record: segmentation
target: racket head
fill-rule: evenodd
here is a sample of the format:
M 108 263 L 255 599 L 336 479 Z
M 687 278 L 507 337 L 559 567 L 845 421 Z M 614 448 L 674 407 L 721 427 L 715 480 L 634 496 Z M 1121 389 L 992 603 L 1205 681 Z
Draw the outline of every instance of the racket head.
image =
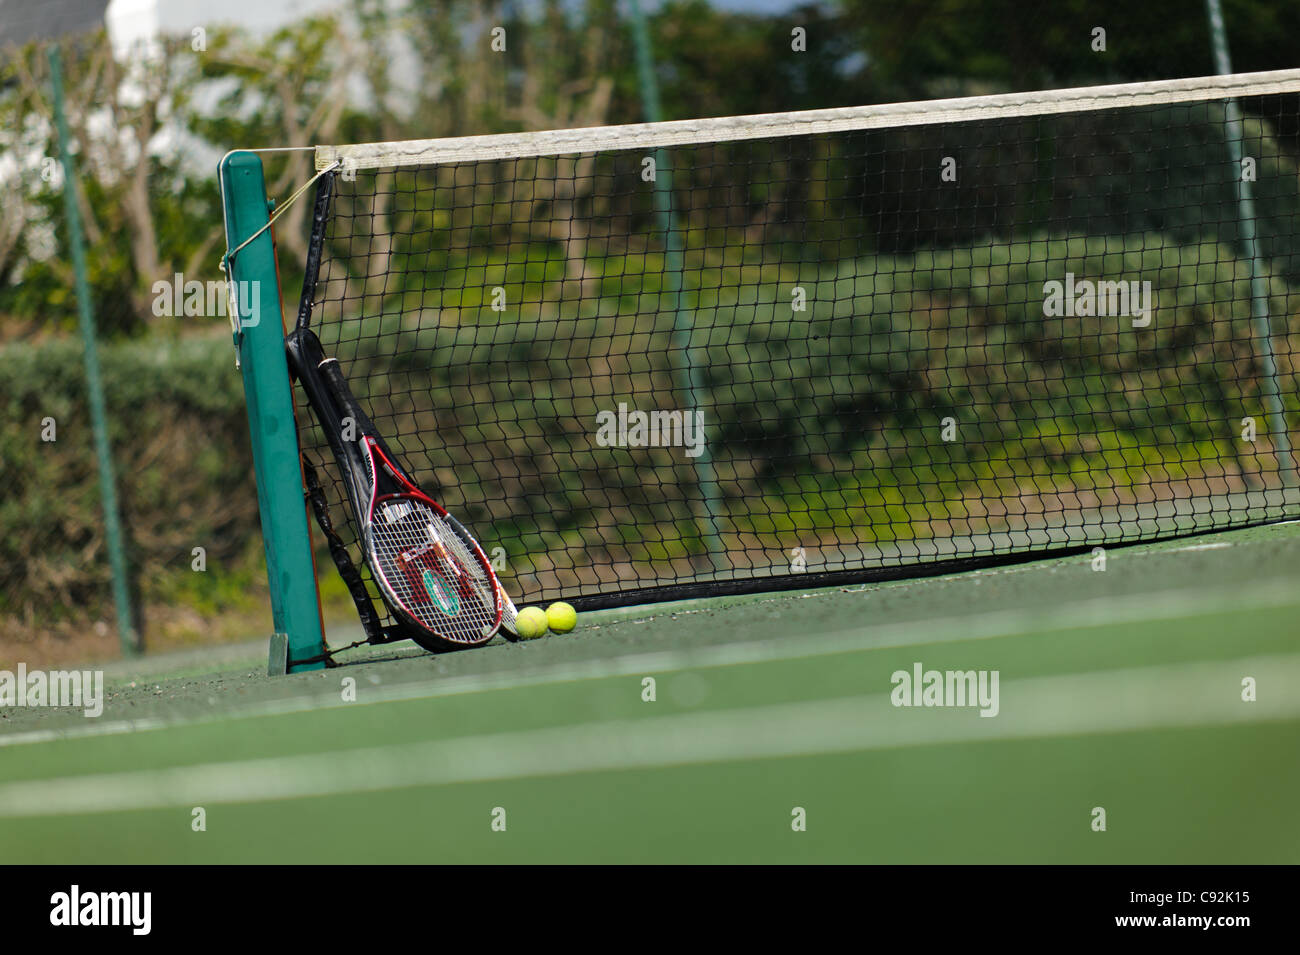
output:
M 477 646 L 491 640 L 500 627 L 503 609 L 500 589 L 487 557 L 474 539 L 432 499 L 415 489 L 375 497 L 365 531 L 365 548 L 373 577 L 391 611 L 403 621 L 411 638 L 427 649 L 456 649 Z

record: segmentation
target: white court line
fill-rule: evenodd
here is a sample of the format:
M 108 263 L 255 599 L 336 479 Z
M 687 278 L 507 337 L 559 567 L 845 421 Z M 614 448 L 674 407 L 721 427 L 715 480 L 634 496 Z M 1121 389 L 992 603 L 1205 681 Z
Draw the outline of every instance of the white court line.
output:
M 1300 719 L 1300 655 L 1282 655 L 1008 681 L 1000 686 L 1001 715 L 981 718 L 975 708 L 921 709 L 892 707 L 888 694 L 588 724 L 324 753 L 0 784 L 0 817 L 52 816 L 279 800 L 430 786 L 850 752 L 951 743 L 988 742 L 1170 728 L 1237 725 Z M 1239 697 L 1242 676 L 1258 678 L 1259 702 L 1245 704 Z
M 979 640 L 1041 631 L 1054 632 L 1077 628 L 1162 621 L 1224 610 L 1223 596 L 1207 595 L 1204 590 L 1177 590 L 1121 597 L 1102 597 L 1030 611 L 995 611 L 958 618 L 946 617 L 828 632 L 824 634 L 661 651 L 541 666 L 529 669 L 446 677 L 382 687 L 365 687 L 360 701 L 344 703 L 337 685 L 315 695 L 268 701 L 236 710 L 190 718 L 90 721 L 84 726 L 0 735 L 0 747 L 208 724 L 238 719 L 285 715 L 341 707 L 356 707 L 628 676 L 641 676 L 690 668 L 708 668 L 782 661 L 906 646 Z M 1255 610 L 1300 604 L 1293 585 L 1276 582 L 1233 592 L 1233 604 Z

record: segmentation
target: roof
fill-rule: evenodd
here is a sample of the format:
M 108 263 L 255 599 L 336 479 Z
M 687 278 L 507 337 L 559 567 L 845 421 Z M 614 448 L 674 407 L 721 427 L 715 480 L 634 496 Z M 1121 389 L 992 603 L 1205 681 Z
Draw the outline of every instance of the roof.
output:
M 20 45 L 32 40 L 41 40 L 92 32 L 104 26 L 104 16 L 109 0 L 0 0 L 0 49 L 13 45 Z

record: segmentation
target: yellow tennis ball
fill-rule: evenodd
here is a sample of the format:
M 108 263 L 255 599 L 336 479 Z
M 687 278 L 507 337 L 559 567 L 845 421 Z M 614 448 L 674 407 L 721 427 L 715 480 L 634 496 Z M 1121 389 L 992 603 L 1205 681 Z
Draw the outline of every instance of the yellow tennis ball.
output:
M 546 633 L 548 628 L 548 618 L 546 612 L 536 607 L 526 607 L 518 612 L 516 624 L 516 633 L 522 639 L 532 639 L 540 637 Z
M 570 604 L 562 602 L 558 602 L 551 605 L 546 612 L 546 618 L 550 629 L 557 633 L 569 633 L 576 627 L 576 611 Z

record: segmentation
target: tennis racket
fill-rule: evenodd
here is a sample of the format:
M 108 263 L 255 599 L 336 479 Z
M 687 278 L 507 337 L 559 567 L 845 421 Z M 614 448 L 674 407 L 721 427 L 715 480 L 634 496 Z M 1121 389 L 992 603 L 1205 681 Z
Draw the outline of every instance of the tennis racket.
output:
M 460 522 L 420 489 L 402 468 L 354 397 L 335 358 L 327 358 L 317 337 L 309 328 L 298 328 L 285 339 L 289 360 L 324 431 L 341 474 L 367 564 L 383 600 L 408 637 L 427 650 L 435 651 L 479 646 L 493 638 L 502 624 L 505 595 L 483 550 Z

